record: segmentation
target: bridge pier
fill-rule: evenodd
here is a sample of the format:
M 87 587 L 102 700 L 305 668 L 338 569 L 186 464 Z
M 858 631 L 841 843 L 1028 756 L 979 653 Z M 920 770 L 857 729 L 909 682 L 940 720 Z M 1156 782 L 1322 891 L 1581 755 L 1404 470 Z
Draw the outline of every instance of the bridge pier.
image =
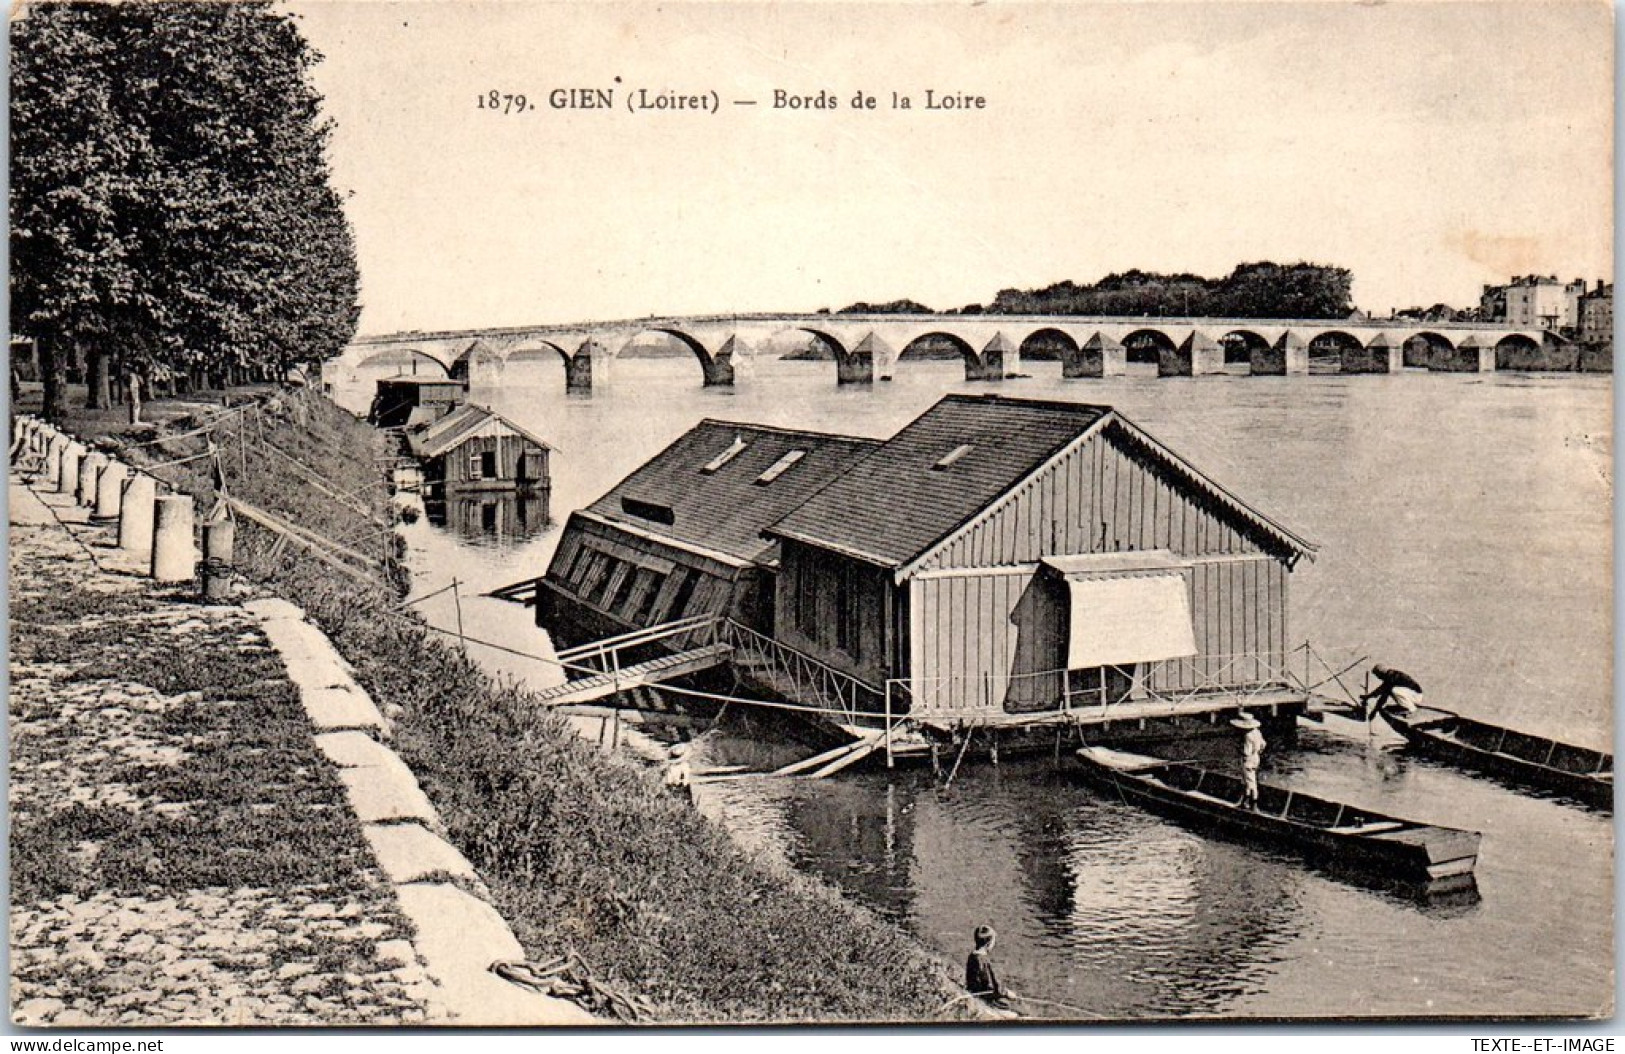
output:
M 1192 376 L 1218 374 L 1223 373 L 1225 365 L 1223 346 L 1199 331 L 1194 331 L 1176 349 L 1159 351 L 1158 362 L 1158 376 Z
M 1403 348 L 1385 333 L 1379 333 L 1362 349 L 1345 349 L 1341 356 L 1340 371 L 1347 374 L 1398 373 L 1403 369 Z
M 566 379 L 566 390 L 568 394 L 577 394 L 590 395 L 593 387 L 593 354 L 600 346 L 590 339 L 582 343 L 573 354 L 565 359 Z
M 1253 349 L 1250 353 L 1250 373 L 1254 375 L 1303 375 L 1309 373 L 1307 344 L 1296 334 L 1288 330 L 1271 346 Z
M 996 332 L 978 355 L 966 356 L 966 381 L 1002 381 L 1005 377 L 1005 365 L 1007 353 L 1013 355 L 1017 350 L 1001 332 Z
M 1063 353 L 1063 378 L 1099 378 L 1125 375 L 1127 366 L 1126 349 L 1120 342 L 1098 331 L 1093 334 L 1074 352 Z
M 735 382 L 735 371 L 733 360 L 735 353 L 746 346 L 736 335 L 730 335 L 715 355 L 701 358 L 705 387 L 732 387 Z

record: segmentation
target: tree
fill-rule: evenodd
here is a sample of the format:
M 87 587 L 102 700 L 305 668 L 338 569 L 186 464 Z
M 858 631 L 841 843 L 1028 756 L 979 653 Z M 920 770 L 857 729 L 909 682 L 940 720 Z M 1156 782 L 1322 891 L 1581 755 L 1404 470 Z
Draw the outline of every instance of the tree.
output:
M 289 17 L 256 0 L 231 4 L 65 3 L 32 7 L 14 30 L 13 139 L 15 316 L 45 344 L 56 338 L 85 344 L 91 368 L 90 404 L 105 403 L 105 378 L 116 372 L 127 381 L 157 371 L 225 381 L 334 355 L 353 335 L 359 310 L 353 240 L 325 154 L 330 132 L 308 74 L 318 59 Z

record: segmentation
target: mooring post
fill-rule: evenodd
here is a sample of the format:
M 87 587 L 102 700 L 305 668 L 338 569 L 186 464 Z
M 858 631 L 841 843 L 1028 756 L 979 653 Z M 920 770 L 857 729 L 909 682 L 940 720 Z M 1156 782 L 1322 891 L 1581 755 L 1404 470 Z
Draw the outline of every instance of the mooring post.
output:
M 64 448 L 59 461 L 56 482 L 56 491 L 60 494 L 71 494 L 77 483 L 80 462 L 85 450 L 80 444 L 70 441 Z
M 234 565 L 233 553 L 234 547 L 235 523 L 222 503 L 213 512 L 203 525 L 202 534 L 203 543 L 202 596 L 207 600 L 224 600 L 229 598 L 231 572 Z
M 153 477 L 140 473 L 133 473 L 125 484 L 120 506 L 118 539 L 121 549 L 135 553 L 148 553 L 152 550 L 156 493 L 156 482 Z
M 129 475 L 129 469 L 121 462 L 115 459 L 110 459 L 102 470 L 96 484 L 93 518 L 105 521 L 119 518 L 124 484 Z
M 465 657 L 467 656 L 467 650 L 460 598 L 460 584 L 458 579 L 453 578 L 452 589 L 457 625 L 457 635 L 460 647 Z
M 885 724 L 884 739 L 887 769 L 894 769 L 894 759 L 892 741 L 892 706 L 891 702 L 892 680 L 888 679 L 885 688 Z
M 98 451 L 92 451 L 81 461 L 75 494 L 79 504 L 93 507 L 96 499 L 96 483 L 98 475 L 107 462 L 107 456 Z
M 193 540 L 194 515 L 192 498 L 188 495 L 164 495 L 156 499 L 155 506 L 152 559 L 152 577 L 158 582 L 178 582 L 191 580 L 196 572 L 196 553 Z

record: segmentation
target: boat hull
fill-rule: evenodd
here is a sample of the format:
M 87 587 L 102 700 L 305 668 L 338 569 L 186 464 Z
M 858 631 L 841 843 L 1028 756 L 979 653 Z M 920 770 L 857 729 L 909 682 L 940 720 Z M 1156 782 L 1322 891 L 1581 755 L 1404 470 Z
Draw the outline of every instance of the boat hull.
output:
M 1422 709 L 1411 715 L 1382 713 L 1384 720 L 1418 751 L 1451 763 L 1489 773 L 1518 784 L 1548 790 L 1600 809 L 1613 810 L 1612 756 L 1466 719 L 1449 711 Z M 1592 771 L 1575 771 L 1517 756 L 1503 749 L 1510 735 L 1517 747 L 1552 759 L 1569 760 Z
M 1261 785 L 1258 810 L 1240 807 L 1240 780 L 1225 774 L 1143 759 L 1151 764 L 1140 771 L 1127 771 L 1091 758 L 1088 754 L 1117 754 L 1089 747 L 1080 753 L 1080 773 L 1089 781 L 1137 805 L 1216 834 L 1289 853 L 1335 872 L 1353 871 L 1380 882 L 1430 894 L 1472 885 L 1480 837 L 1476 832 L 1415 823 L 1268 785 Z M 1189 782 L 1197 774 L 1195 788 L 1178 785 Z

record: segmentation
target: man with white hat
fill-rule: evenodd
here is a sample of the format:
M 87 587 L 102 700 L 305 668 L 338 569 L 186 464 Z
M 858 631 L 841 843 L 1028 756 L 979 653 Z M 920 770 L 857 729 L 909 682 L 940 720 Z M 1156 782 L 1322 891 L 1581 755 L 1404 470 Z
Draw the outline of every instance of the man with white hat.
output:
M 1231 722 L 1232 726 L 1244 731 L 1242 742 L 1242 772 L 1244 784 L 1243 806 L 1257 810 L 1258 802 L 1258 787 L 1257 776 L 1266 742 L 1260 731 L 1261 726 L 1258 720 L 1244 710 Z

